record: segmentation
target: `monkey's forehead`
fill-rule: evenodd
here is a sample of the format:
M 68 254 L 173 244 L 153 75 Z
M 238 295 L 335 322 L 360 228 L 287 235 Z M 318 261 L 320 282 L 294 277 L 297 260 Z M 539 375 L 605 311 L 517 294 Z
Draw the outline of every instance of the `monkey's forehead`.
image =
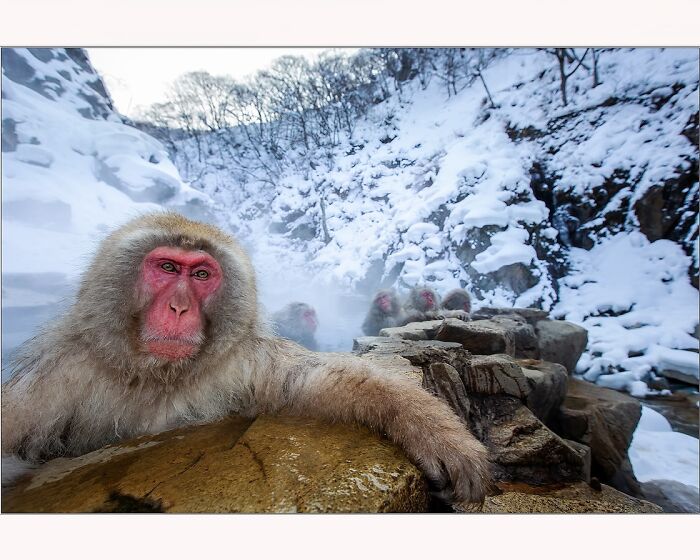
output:
M 236 241 L 232 237 L 216 226 L 192 220 L 173 212 L 159 212 L 140 216 L 130 221 L 114 232 L 119 237 L 128 235 L 137 232 L 154 231 L 172 237 L 178 238 L 178 244 L 196 245 L 198 241 L 209 240 L 226 245 L 238 246 Z

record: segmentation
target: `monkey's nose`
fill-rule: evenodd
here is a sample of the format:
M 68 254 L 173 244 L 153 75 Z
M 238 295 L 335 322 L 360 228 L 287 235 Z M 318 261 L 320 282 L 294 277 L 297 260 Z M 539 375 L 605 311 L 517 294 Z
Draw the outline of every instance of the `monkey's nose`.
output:
M 188 310 L 189 308 L 188 304 L 184 303 L 174 302 L 170 302 L 169 305 L 170 309 L 175 312 L 175 313 L 178 318 Z

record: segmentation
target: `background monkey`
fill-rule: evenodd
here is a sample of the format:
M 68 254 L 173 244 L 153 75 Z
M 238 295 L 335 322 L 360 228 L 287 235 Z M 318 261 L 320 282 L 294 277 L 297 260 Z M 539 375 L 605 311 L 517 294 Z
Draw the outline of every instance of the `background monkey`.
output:
M 468 292 L 462 289 L 454 289 L 447 293 L 442 301 L 442 306 L 443 310 L 447 310 L 464 312 L 466 314 L 466 318 L 458 317 L 464 320 L 469 320 L 471 311 L 471 298 Z
M 406 313 L 404 325 L 411 322 L 431 320 L 438 318 L 439 303 L 439 299 L 436 293 L 433 289 L 426 286 L 415 286 L 410 291 L 404 307 Z
M 375 295 L 362 327 L 364 334 L 368 336 L 378 336 L 380 329 L 399 326 L 406 324 L 403 309 L 394 291 L 392 290 L 380 290 Z
M 311 350 L 317 350 L 318 346 L 315 335 L 318 325 L 317 315 L 313 307 L 305 303 L 299 302 L 294 302 L 289 304 L 271 316 L 276 332 L 279 336 L 294 341 Z
M 190 221 L 174 213 L 145 215 L 126 224 L 104 240 L 82 280 L 77 299 L 66 315 L 28 343 L 14 366 L 14 376 L 2 388 L 2 454 L 36 462 L 63 455 L 79 455 L 124 438 L 161 431 L 183 425 L 214 420 L 233 413 L 250 416 L 277 412 L 323 419 L 332 422 L 360 423 L 384 434 L 400 446 L 436 485 L 442 496 L 454 502 L 482 502 L 490 481 L 486 449 L 464 426 L 448 405 L 406 378 L 386 375 L 360 358 L 324 356 L 269 334 L 259 318 L 254 273 L 248 257 L 235 240 L 215 227 Z

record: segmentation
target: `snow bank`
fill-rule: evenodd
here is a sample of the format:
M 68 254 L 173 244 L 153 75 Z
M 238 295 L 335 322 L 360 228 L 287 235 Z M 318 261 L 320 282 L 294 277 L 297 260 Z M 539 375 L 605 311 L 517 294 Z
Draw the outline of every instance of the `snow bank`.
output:
M 647 393 L 645 381 L 652 375 L 669 368 L 699 377 L 698 353 L 691 350 L 698 348 L 698 340 L 691 335 L 698 321 L 699 292 L 690 285 L 687 273 L 690 260 L 676 243 L 662 239 L 651 244 L 639 231 L 619 234 L 600 242 L 591 250 L 571 249 L 571 272 L 560 284 L 560 301 L 553 311 L 553 315 L 579 324 L 588 329 L 589 344 L 576 369 L 586 379 L 607 387 L 622 390 L 641 396 Z
M 635 476 L 641 482 L 663 479 L 672 480 L 698 488 L 700 484 L 699 443 L 698 439 L 678 432 L 673 432 L 669 423 L 661 414 L 648 407 L 643 406 L 641 419 L 634 433 L 632 442 L 628 452 Z

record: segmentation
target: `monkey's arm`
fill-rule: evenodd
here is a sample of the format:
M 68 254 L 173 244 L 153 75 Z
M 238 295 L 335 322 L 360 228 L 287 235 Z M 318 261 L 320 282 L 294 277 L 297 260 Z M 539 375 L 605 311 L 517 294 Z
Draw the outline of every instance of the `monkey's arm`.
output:
M 490 476 L 486 449 L 468 430 L 447 404 L 425 391 L 414 381 L 402 377 L 385 375 L 361 358 L 326 358 L 319 354 L 311 355 L 316 361 L 304 372 L 302 363 L 292 366 L 282 382 L 288 387 L 284 408 L 293 414 L 324 419 L 332 422 L 359 423 L 385 435 L 401 447 L 435 484 L 444 497 L 454 502 L 482 502 L 489 485 Z
M 57 386 L 52 389 L 53 383 L 43 377 L 35 380 L 14 379 L 2 388 L 2 455 L 12 454 L 35 463 L 47 457 L 60 454 L 62 445 L 61 436 L 70 417 L 73 403 L 65 388 Z
M 446 318 L 455 318 L 464 321 L 470 321 L 471 317 L 469 313 L 465 311 L 455 310 L 451 310 L 441 309 L 437 314 L 437 318 L 443 319 Z

